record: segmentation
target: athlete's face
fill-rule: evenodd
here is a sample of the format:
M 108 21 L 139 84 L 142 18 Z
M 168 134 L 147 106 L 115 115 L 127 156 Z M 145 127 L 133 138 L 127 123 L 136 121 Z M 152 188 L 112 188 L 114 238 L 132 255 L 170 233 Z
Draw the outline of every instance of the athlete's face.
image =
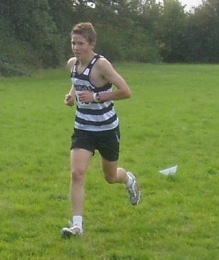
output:
M 77 59 L 86 59 L 86 57 L 90 55 L 90 54 L 93 50 L 94 46 L 94 43 L 89 43 L 82 35 L 78 34 L 73 34 L 72 37 L 71 42 L 72 50 Z

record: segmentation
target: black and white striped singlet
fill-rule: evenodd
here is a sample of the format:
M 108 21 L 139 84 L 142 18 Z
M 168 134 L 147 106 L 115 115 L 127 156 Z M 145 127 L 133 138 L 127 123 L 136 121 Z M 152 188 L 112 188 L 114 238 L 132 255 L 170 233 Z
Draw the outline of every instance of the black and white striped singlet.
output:
M 114 105 L 112 101 L 106 101 L 98 103 L 92 102 L 87 103 L 79 101 L 79 92 L 86 90 L 94 92 L 92 93 L 97 93 L 112 92 L 112 84 L 108 83 L 102 87 L 95 87 L 90 81 L 89 77 L 93 66 L 98 59 L 103 56 L 95 55 L 94 57 L 82 73 L 80 74 L 77 73 L 77 66 L 78 62 L 76 62 L 72 69 L 71 76 L 72 83 L 75 87 L 75 91 L 77 104 L 75 122 L 75 128 L 77 129 L 91 131 L 104 131 L 113 129 L 117 127 L 119 123 L 119 120 L 114 110 Z

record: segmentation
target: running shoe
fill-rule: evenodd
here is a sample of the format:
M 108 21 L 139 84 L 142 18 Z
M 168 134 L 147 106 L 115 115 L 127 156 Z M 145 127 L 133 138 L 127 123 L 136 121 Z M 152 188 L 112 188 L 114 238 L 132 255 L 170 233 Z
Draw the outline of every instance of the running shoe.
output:
M 71 225 L 73 226 L 67 227 L 62 228 L 61 233 L 64 238 L 69 238 L 73 236 L 81 236 L 83 233 L 82 227 L 81 229 L 80 227 L 76 225 Z
M 128 193 L 129 193 L 130 203 L 133 205 L 137 205 L 139 203 L 141 196 L 139 186 L 137 185 L 135 176 L 130 172 L 128 172 L 127 175 L 133 179 L 133 182 L 130 187 L 127 187 Z

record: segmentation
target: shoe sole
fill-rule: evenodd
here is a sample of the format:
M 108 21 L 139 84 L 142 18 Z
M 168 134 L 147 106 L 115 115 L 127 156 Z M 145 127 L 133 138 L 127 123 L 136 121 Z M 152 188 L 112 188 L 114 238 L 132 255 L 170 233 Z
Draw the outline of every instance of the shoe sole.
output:
M 138 191 L 137 201 L 133 203 L 132 202 L 130 203 L 134 206 L 138 205 L 141 199 L 141 194 L 140 189 L 137 183 L 135 183 L 137 191 Z
M 139 186 L 136 182 L 136 177 L 130 172 L 128 172 L 128 175 L 132 177 L 134 181 L 134 185 L 136 186 L 136 189 L 138 193 L 138 194 L 137 198 L 138 197 L 137 201 L 133 203 L 130 199 L 130 201 L 133 206 L 135 206 L 139 204 L 141 198 L 141 194 Z

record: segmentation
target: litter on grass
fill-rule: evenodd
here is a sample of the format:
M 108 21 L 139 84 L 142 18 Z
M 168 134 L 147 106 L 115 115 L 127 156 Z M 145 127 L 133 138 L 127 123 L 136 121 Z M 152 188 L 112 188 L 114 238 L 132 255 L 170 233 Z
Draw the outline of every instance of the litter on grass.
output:
M 176 173 L 177 171 L 178 165 L 175 165 L 175 166 L 161 170 L 159 172 L 164 175 L 172 175 Z

